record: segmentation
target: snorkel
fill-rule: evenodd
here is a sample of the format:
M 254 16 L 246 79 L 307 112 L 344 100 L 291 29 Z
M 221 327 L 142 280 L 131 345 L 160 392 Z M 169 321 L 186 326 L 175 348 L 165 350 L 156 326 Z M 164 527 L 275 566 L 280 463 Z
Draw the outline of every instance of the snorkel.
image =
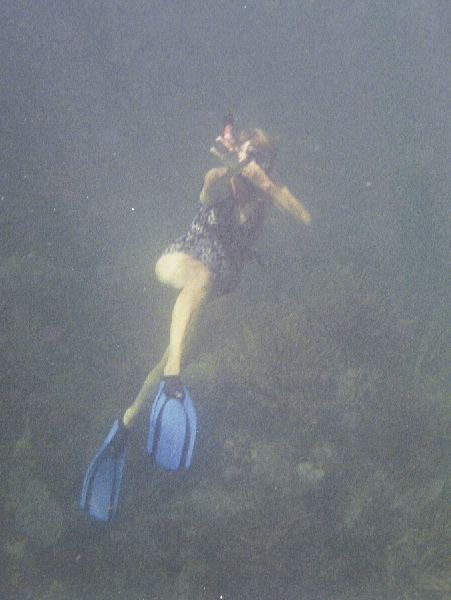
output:
M 229 113 L 225 115 L 223 122 L 224 125 L 223 138 L 224 145 L 229 149 L 230 149 L 234 146 L 233 129 L 234 122 L 233 115 Z
M 222 163 L 226 168 L 238 171 L 237 167 L 239 166 L 238 149 L 233 134 L 233 129 L 234 121 L 232 113 L 228 113 L 224 116 L 223 123 L 223 132 L 222 136 L 218 136 L 215 140 L 214 146 L 210 150 L 216 157 L 220 159 Z
M 223 135 L 216 138 L 214 146 L 210 150 L 215 156 L 221 160 L 223 166 L 236 173 L 248 164 L 253 161 L 261 167 L 266 173 L 270 172 L 275 157 L 275 153 L 267 137 L 262 130 L 255 128 L 240 132 L 235 140 L 233 133 L 234 120 L 232 113 L 228 113 L 224 116 L 223 123 Z

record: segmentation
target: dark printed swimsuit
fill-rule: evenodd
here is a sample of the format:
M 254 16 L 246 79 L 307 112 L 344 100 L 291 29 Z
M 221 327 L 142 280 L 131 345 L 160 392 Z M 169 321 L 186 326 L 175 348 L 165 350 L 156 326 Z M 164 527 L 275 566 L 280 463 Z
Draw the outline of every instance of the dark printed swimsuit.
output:
M 237 287 L 246 259 L 252 258 L 252 247 L 261 232 L 264 218 L 264 202 L 259 202 L 256 206 L 255 210 L 243 224 L 239 224 L 234 198 L 231 196 L 223 201 L 211 207 L 201 205 L 186 235 L 178 239 L 165 250 L 164 254 L 175 252 L 183 252 L 197 259 L 209 268 L 213 276 L 213 291 L 215 295 L 222 295 L 232 291 Z

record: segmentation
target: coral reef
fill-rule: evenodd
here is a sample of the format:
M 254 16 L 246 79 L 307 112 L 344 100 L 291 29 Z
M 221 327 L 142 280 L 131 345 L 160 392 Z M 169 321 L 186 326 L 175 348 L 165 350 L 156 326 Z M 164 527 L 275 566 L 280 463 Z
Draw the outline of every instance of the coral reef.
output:
M 261 479 L 252 481 L 251 473 L 256 473 L 250 431 L 262 436 L 261 447 L 271 446 L 277 459 L 261 465 L 276 464 L 271 502 L 284 516 L 283 523 L 266 515 L 270 528 L 256 532 L 248 518 L 245 506 L 235 516 L 229 549 L 247 562 L 250 577 L 265 577 L 256 565 L 263 565 L 291 577 L 291 548 L 307 557 L 320 553 L 320 586 L 361 578 L 363 571 L 370 578 L 384 572 L 379 585 L 409 585 L 447 591 L 447 558 L 438 550 L 441 559 L 420 576 L 416 560 L 406 560 L 404 553 L 408 547 L 410 556 L 432 556 L 434 546 L 445 546 L 437 532 L 427 537 L 428 552 L 419 552 L 422 541 L 408 533 L 415 519 L 417 531 L 426 532 L 420 516 L 443 500 L 445 475 L 450 451 L 450 414 L 445 398 L 449 391 L 449 378 L 434 376 L 447 370 L 449 322 L 442 318 L 440 328 L 434 322 L 422 334 L 415 319 L 405 320 L 399 298 L 371 282 L 371 292 L 367 291 L 369 276 L 355 277 L 341 269 L 324 280 L 321 287 L 311 279 L 302 303 L 292 294 L 283 294 L 277 303 L 255 304 L 237 333 L 224 335 L 221 346 L 222 363 L 234 383 L 220 394 L 224 420 L 237 412 L 252 420 L 247 435 L 229 437 L 223 448 L 225 480 L 237 490 L 251 485 L 258 490 L 252 500 L 255 522 L 264 521 L 259 502 L 267 491 Z M 303 485 L 298 490 L 284 474 L 282 456 Z M 278 565 L 270 565 L 268 548 L 277 548 Z M 278 440 L 274 445 L 263 441 L 265 435 Z M 443 401 L 433 401 L 431 387 Z M 283 498 L 291 499 L 290 509 Z M 437 455 L 438 446 L 445 451 Z
M 48 487 L 42 482 L 36 479 L 34 479 L 29 482 L 24 494 L 15 509 L 15 516 L 17 529 L 38 545 L 47 548 L 55 544 L 61 537 L 63 532 L 65 521 L 64 513 L 59 505 L 50 495 Z
M 232 316 L 235 326 L 222 325 L 227 298 L 206 308 L 184 376 L 198 409 L 199 430 L 196 459 L 188 475 L 160 473 L 143 455 L 141 431 L 129 448 L 126 481 L 117 522 L 94 537 L 74 507 L 74 491 L 82 477 L 80 463 L 91 456 L 91 445 L 125 397 L 124 374 L 131 378 L 133 360 L 118 358 L 108 339 L 125 334 L 118 318 L 112 333 L 97 304 L 91 311 L 83 299 L 78 314 L 71 314 L 61 299 L 73 285 L 60 271 L 33 258 L 9 261 L 1 272 L 8 292 L 4 295 L 2 332 L 10 345 L 2 347 L 6 368 L 3 402 L 11 424 L 2 442 L 8 461 L 1 468 L 8 485 L 2 508 L 9 522 L 1 542 L 1 557 L 12 590 L 36 581 L 41 559 L 49 561 L 43 569 L 49 575 L 42 587 L 44 597 L 70 596 L 71 584 L 83 581 L 88 593 L 99 588 L 112 597 L 131 592 L 144 596 L 151 587 L 157 597 L 213 597 L 221 590 L 232 596 L 236 589 L 245 597 L 280 597 L 280 589 L 299 596 L 376 585 L 390 593 L 415 599 L 423 594 L 449 595 L 450 567 L 447 549 L 450 542 L 449 484 L 450 432 L 448 343 L 450 331 L 445 312 L 429 314 L 423 319 L 404 319 L 402 301 L 372 280 L 367 272 L 359 275 L 337 265 L 303 276 L 303 290 L 288 286 L 273 297 L 250 302 Z M 100 320 L 94 328 L 83 324 L 85 315 Z M 32 281 L 38 296 L 27 299 Z M 71 348 L 84 357 L 70 360 Z M 52 311 L 39 306 L 51 298 Z M 109 403 L 93 399 L 111 396 Z
M 407 589 L 429 597 L 448 598 L 451 591 L 451 559 L 449 550 L 451 543 L 451 502 L 449 481 L 437 480 L 418 492 L 414 486 L 397 504 L 396 509 L 402 508 L 407 516 L 406 522 L 399 535 L 386 549 L 386 576 L 389 586 L 394 590 Z

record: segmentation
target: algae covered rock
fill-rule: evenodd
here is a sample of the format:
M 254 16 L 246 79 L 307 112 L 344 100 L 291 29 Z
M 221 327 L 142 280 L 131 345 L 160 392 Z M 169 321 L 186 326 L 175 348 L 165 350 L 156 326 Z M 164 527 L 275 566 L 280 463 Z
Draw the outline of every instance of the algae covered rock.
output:
M 17 528 L 34 542 L 43 547 L 48 547 L 56 543 L 63 533 L 64 525 L 64 515 L 62 510 L 58 503 L 52 498 L 46 485 L 38 479 L 33 479 L 29 483 L 24 494 L 18 503 L 15 510 L 15 519 Z
M 319 483 L 324 479 L 325 475 L 325 471 L 320 467 L 309 461 L 301 461 L 296 467 L 297 475 L 298 473 L 300 483 L 305 487 L 313 486 Z

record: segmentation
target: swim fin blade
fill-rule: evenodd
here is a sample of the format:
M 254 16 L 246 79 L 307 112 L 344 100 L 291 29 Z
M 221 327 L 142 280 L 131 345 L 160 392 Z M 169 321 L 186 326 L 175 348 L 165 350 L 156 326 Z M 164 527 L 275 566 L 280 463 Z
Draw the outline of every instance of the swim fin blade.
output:
M 160 466 L 170 470 L 176 470 L 189 467 L 191 463 L 197 428 L 197 421 L 194 406 L 187 390 L 183 387 L 183 398 L 172 397 L 165 390 L 165 381 L 163 380 L 160 385 L 157 395 L 151 408 L 147 450 L 155 459 Z
M 106 439 L 94 457 L 85 474 L 80 501 L 80 508 L 87 511 L 95 519 L 106 522 L 112 519 L 116 514 L 118 502 L 128 436 L 128 430 L 118 418 L 114 423 Z

